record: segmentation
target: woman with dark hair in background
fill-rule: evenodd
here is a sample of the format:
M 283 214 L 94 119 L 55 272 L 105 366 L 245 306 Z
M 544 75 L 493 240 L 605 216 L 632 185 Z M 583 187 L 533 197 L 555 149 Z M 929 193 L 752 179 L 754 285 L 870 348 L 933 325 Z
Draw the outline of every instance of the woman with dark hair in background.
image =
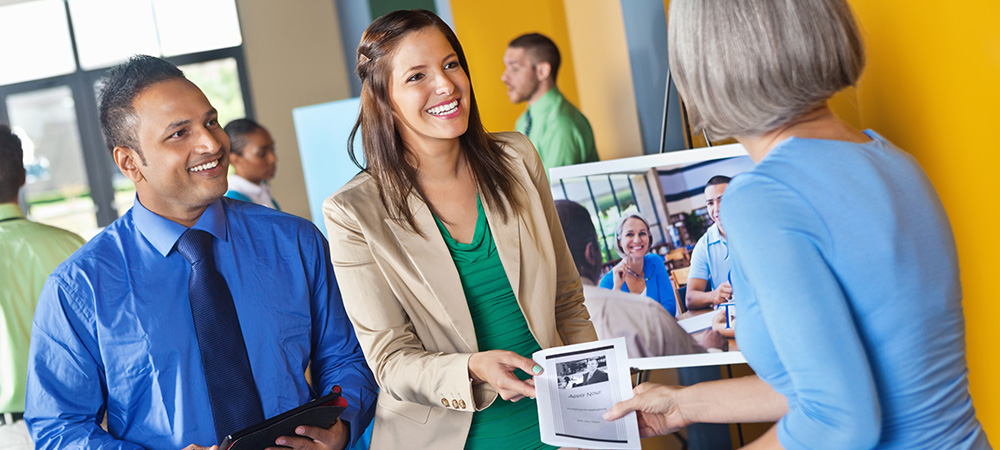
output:
M 358 49 L 357 72 L 362 81 L 360 116 L 350 138 L 351 143 L 360 129 L 367 167 L 323 204 L 334 266 L 347 310 L 380 388 L 372 445 L 376 449 L 425 448 L 448 449 L 495 447 L 499 443 L 509 449 L 548 448 L 540 442 L 532 376 L 543 370 L 528 357 L 539 349 L 597 339 L 583 302 L 581 283 L 562 232 L 545 173 L 536 151 L 524 135 L 513 133 L 488 134 L 484 130 L 468 75 L 468 64 L 456 36 L 446 24 L 429 11 L 394 11 L 375 20 L 366 30 Z
M 253 120 L 243 118 L 232 121 L 225 126 L 224 130 L 228 136 L 231 143 L 231 150 L 230 159 L 235 173 L 229 176 L 229 188 L 224 196 L 235 199 L 258 204 L 275 209 L 279 209 L 277 202 L 273 199 L 268 182 L 275 176 L 277 159 L 274 147 L 274 141 L 270 133 L 263 127 Z
M 616 406 L 606 415 L 610 420 L 637 409 L 642 435 L 661 434 L 694 422 L 778 421 L 776 425 L 747 448 L 832 449 L 983 449 L 991 447 L 975 414 L 968 388 L 963 310 L 956 249 L 949 222 L 931 183 L 915 160 L 873 131 L 860 131 L 838 119 L 826 104 L 831 95 L 856 83 L 864 65 L 863 43 L 851 12 L 845 0 L 776 0 L 730 1 L 672 0 L 669 13 L 670 67 L 694 127 L 717 137 L 733 136 L 744 145 L 757 166 L 733 179 L 726 190 L 726 207 L 720 211 L 730 245 L 732 285 L 740 320 L 735 332 L 740 349 L 757 375 L 678 388 L 645 384 L 636 388 L 637 396 Z

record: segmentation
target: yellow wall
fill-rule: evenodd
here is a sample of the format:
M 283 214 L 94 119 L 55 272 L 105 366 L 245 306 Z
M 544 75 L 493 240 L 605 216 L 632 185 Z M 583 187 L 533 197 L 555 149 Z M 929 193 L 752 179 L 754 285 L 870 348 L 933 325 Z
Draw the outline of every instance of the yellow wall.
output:
M 977 413 L 994 445 L 1000 441 L 1000 352 L 995 345 L 997 324 L 996 287 L 1000 241 L 996 236 L 1000 205 L 1000 149 L 996 132 L 1000 117 L 1000 4 L 995 0 L 970 0 L 958 3 L 919 1 L 903 4 L 878 0 L 849 0 L 865 33 L 868 64 L 853 98 L 841 96 L 835 108 L 863 127 L 876 130 L 918 159 L 941 197 L 955 233 L 962 272 L 971 390 Z

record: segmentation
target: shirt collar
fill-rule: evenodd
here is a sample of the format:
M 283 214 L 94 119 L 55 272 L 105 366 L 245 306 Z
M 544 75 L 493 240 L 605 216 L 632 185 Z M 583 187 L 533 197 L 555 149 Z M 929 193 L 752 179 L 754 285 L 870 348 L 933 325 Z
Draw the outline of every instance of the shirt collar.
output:
M 717 223 L 714 223 L 707 231 L 707 244 L 714 244 L 720 242 L 725 242 L 720 231 Z
M 583 286 L 595 286 L 595 283 L 587 277 L 581 276 L 581 282 Z
M 136 196 L 132 210 L 133 219 L 139 231 L 163 256 L 167 256 L 180 237 L 188 228 L 180 224 L 165 218 L 145 208 Z M 206 231 L 222 241 L 227 241 L 227 222 L 221 199 L 218 199 L 209 205 L 192 228 Z
M 533 117 L 539 117 L 544 116 L 547 111 L 553 108 L 558 104 L 558 100 L 562 95 L 556 86 L 553 86 L 536 102 L 528 107 L 528 111 L 532 114 Z
M 18 205 L 15 203 L 4 203 L 0 205 L 0 220 L 16 217 L 24 217 L 24 216 Z
M 265 185 L 254 183 L 236 174 L 232 174 L 229 178 L 229 189 L 237 191 L 246 194 L 250 197 L 260 196 L 265 191 Z

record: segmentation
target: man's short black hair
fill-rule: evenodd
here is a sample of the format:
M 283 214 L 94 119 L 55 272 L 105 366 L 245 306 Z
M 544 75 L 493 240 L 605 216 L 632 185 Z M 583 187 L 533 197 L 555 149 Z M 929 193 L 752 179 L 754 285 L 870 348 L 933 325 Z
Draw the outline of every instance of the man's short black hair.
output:
M 185 78 L 183 72 L 171 63 L 159 58 L 146 55 L 135 55 L 125 62 L 111 69 L 101 90 L 99 111 L 101 126 L 110 152 L 117 146 L 127 147 L 137 151 L 145 164 L 145 160 L 139 147 L 137 136 L 138 123 L 133 104 L 134 99 L 148 86 L 163 81 L 178 78 Z
M 596 270 L 586 258 L 586 249 L 588 244 L 593 243 L 596 250 L 598 243 L 597 235 L 589 211 L 584 207 L 570 200 L 556 200 L 555 204 L 556 210 L 561 223 L 565 238 L 576 266 L 582 277 L 586 277 L 595 282 L 592 278 L 600 273 Z
M 710 186 L 726 184 L 730 184 L 731 178 L 723 175 L 716 175 L 709 179 L 706 184 L 706 188 Z
M 13 132 L 9 126 L 0 123 L 0 203 L 8 203 L 16 201 L 19 190 L 25 183 L 26 172 L 23 162 L 23 153 L 21 141 Z
M 509 43 L 508 47 L 525 49 L 534 59 L 536 63 L 545 62 L 549 63 L 551 68 L 551 79 L 555 82 L 561 62 L 561 57 L 558 48 L 552 40 L 546 36 L 538 33 L 528 33 L 520 36 L 514 39 Z
M 230 141 L 230 147 L 231 153 L 242 156 L 246 141 L 245 136 L 258 130 L 266 130 L 259 123 L 247 118 L 241 118 L 230 122 L 223 128 Z

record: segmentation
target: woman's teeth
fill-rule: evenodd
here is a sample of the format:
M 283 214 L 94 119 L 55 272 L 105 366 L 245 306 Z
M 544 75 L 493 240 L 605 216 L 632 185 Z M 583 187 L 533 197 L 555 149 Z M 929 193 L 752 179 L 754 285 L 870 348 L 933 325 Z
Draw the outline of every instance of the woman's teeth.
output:
M 457 109 L 458 105 L 458 101 L 457 99 L 449 103 L 432 108 L 427 110 L 428 113 L 434 115 L 446 115 L 454 113 Z

